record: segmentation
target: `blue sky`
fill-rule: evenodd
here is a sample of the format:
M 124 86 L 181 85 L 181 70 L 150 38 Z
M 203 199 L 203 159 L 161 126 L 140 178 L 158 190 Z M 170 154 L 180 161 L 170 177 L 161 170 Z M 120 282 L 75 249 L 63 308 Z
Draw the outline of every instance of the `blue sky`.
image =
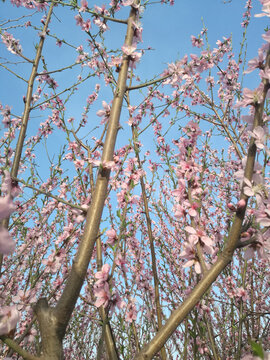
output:
M 208 30 L 209 43 L 212 48 L 216 46 L 216 41 L 225 37 L 232 35 L 235 52 L 237 55 L 242 37 L 243 29 L 240 24 L 246 1 L 233 0 L 227 4 L 220 0 L 195 0 L 191 2 L 184 0 L 176 0 L 174 6 L 166 5 L 161 5 L 154 1 L 145 10 L 142 17 L 143 35 L 143 42 L 137 46 L 141 49 L 145 49 L 151 46 L 153 50 L 147 51 L 137 66 L 137 71 L 142 81 L 151 79 L 162 72 L 166 68 L 167 64 L 181 58 L 186 54 L 199 53 L 198 49 L 192 47 L 190 39 L 191 35 L 197 36 L 202 29 L 204 23 Z M 65 39 L 76 47 L 83 43 L 85 51 L 89 51 L 87 47 L 87 37 L 75 23 L 74 12 L 69 9 L 58 6 L 54 11 L 54 15 L 50 26 L 51 34 L 57 34 L 58 39 Z M 26 91 L 26 84 L 4 70 L 0 68 L 1 83 L 0 92 L 0 100 L 3 105 L 10 105 L 14 114 L 21 115 L 24 105 L 22 99 Z M 77 53 L 64 45 L 60 48 L 55 45 L 55 39 L 48 38 L 45 43 L 44 53 L 49 71 L 74 63 Z M 261 35 L 268 22 L 268 18 L 254 18 L 254 14 L 261 12 L 261 5 L 258 0 L 254 0 L 253 5 L 251 22 L 248 28 L 247 60 L 257 56 L 257 50 L 263 42 Z M 73 97 L 67 110 L 68 116 L 80 117 L 88 95 L 94 91 L 95 79 L 81 85 L 79 92 Z M 17 38 L 21 39 L 24 54 L 30 58 L 34 56 L 34 45 L 39 40 L 30 28 L 7 29 Z M 113 50 L 120 49 L 123 44 L 126 25 L 109 23 L 110 30 L 105 35 L 105 44 Z M 0 24 L 3 24 L 6 19 L 15 19 L 23 15 L 27 15 L 32 12 L 23 8 L 17 8 L 8 1 L 0 4 Z M 101 83 L 102 89 L 99 98 L 90 113 L 91 118 L 90 131 L 100 119 L 96 116 L 96 111 L 102 108 L 102 99 L 109 103 L 112 98 L 111 88 L 102 86 L 102 81 L 97 80 Z M 80 65 L 73 70 L 55 74 L 56 81 L 60 84 L 59 91 L 72 84 L 73 79 L 80 73 Z M 45 113 L 33 112 L 29 134 L 35 132 L 40 123 L 46 119 Z M 10 63 L 11 68 L 28 78 L 30 66 L 19 63 L 15 65 Z M 1 57 L 6 57 L 13 62 L 19 59 L 15 56 L 6 52 L 3 44 L 0 44 L 0 51 L 1 61 L 5 62 Z M 258 85 L 258 79 L 252 75 L 247 75 L 246 86 L 253 88 Z M 40 13 L 30 19 L 32 23 L 40 26 Z M 116 16 L 126 19 L 129 9 L 123 9 Z M 137 95 L 132 93 L 132 99 L 136 105 Z M 101 6 L 106 1 L 95 1 L 96 5 Z M 61 140 L 56 133 L 57 144 L 61 144 Z M 128 121 L 122 114 L 122 122 Z M 19 22 L 24 23 L 29 18 L 25 18 Z M 92 32 L 96 32 L 95 25 Z M 13 21 L 12 26 L 17 23 Z M 87 15 L 83 14 L 86 20 Z

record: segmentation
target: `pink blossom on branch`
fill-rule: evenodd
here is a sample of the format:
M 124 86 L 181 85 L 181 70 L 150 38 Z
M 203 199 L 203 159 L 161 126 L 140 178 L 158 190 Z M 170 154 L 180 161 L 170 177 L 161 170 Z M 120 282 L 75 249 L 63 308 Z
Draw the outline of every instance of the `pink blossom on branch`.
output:
M 256 195 L 256 199 L 258 204 L 259 204 L 262 202 L 263 194 L 263 187 L 260 185 L 255 185 L 253 186 L 251 182 L 246 178 L 244 178 L 244 185 L 245 183 L 243 190 L 244 194 L 250 197 Z
M 92 164 L 93 166 L 98 167 L 104 169 L 109 169 L 113 171 L 116 169 L 116 165 L 114 161 L 103 161 L 95 159 L 90 159 L 92 158 L 88 159 L 88 162 Z
M 264 149 L 265 145 L 266 137 L 266 133 L 265 129 L 260 126 L 257 126 L 254 130 L 249 132 L 249 135 L 254 138 L 257 148 L 261 150 Z
M 254 105 L 262 102 L 263 98 L 263 88 L 264 88 L 263 84 L 260 84 L 259 87 L 254 90 L 249 90 L 251 89 L 245 88 L 243 90 L 243 99 L 237 102 L 234 107 L 236 108 L 245 107 L 249 105 Z
M 268 30 L 264 35 L 263 33 L 262 38 L 269 43 L 270 43 L 270 30 Z
M 201 48 L 204 44 L 202 38 L 198 37 L 200 38 L 196 38 L 196 37 L 192 35 L 191 37 L 192 45 L 195 47 Z
M 113 312 L 115 310 L 115 306 L 119 309 L 120 309 L 124 308 L 126 304 L 125 301 L 123 301 L 118 292 L 114 293 L 113 293 L 110 299 L 110 310 Z
M 108 237 L 107 243 L 111 245 L 115 245 L 114 244 L 117 239 L 117 235 L 116 232 L 113 228 L 111 229 L 106 232 L 106 236 Z
M 26 307 L 29 307 L 37 301 L 36 297 L 33 291 L 29 290 L 25 291 L 21 290 L 19 290 L 17 294 L 13 299 L 13 301 L 16 305 L 17 304 L 19 311 Z
M 262 9 L 263 12 L 258 14 L 255 14 L 255 17 L 261 17 L 265 16 L 270 17 L 270 1 L 268 0 L 260 0 L 263 6 Z
M 1 187 L 2 193 L 6 193 L 6 197 L 0 197 L 0 220 L 7 218 L 16 210 L 16 207 L 12 200 L 12 195 L 15 196 L 18 194 L 18 187 L 13 186 L 11 178 L 9 172 L 5 170 L 4 174 L 5 176 Z M 15 243 L 12 238 L 7 229 L 0 225 L 0 253 L 6 255 L 13 253 L 15 249 Z
M 98 115 L 96 116 L 102 117 L 101 124 L 103 124 L 107 122 L 109 120 L 111 109 L 110 105 L 108 104 L 104 101 L 102 101 L 103 110 L 98 110 L 96 114 Z
M 127 55 L 130 59 L 130 64 L 129 64 L 132 69 L 135 68 L 136 68 L 136 62 L 138 62 L 143 54 L 134 51 L 137 49 L 136 45 L 130 45 L 132 46 L 124 45 L 123 44 L 122 49 L 123 53 Z
M 137 318 L 137 313 L 136 306 L 133 300 L 132 302 L 128 304 L 126 312 L 126 321 L 130 323 L 133 321 L 135 321 Z
M 241 357 L 241 360 L 261 360 L 262 358 L 258 356 L 255 356 L 251 354 L 247 354 L 243 357 Z M 270 352 L 264 352 L 264 358 L 262 359 L 266 360 L 270 360 Z
M 180 253 L 179 257 L 183 259 L 188 260 L 183 266 L 184 268 L 193 266 L 194 265 L 195 272 L 199 275 L 202 271 L 199 261 L 196 254 L 196 250 L 194 246 L 194 244 L 192 244 L 189 242 L 184 244 L 184 250 Z
M 4 306 L 0 308 L 0 335 L 8 335 L 8 333 L 16 327 L 16 325 L 20 318 L 19 313 L 16 307 L 14 306 Z
M 0 219 L 4 219 L 10 216 L 16 209 L 16 207 L 13 202 L 11 197 L 8 195 L 4 197 L 0 197 Z
M 266 227 L 270 227 L 270 202 L 266 203 L 268 204 L 261 203 L 258 209 L 258 210 L 255 211 L 255 216 L 256 220 L 261 226 Z M 268 200 L 269 202 L 269 197 Z
M 255 162 L 252 180 L 255 185 L 262 184 L 264 183 L 264 180 L 262 176 L 262 166 L 257 162 Z M 245 156 L 242 160 L 242 169 L 241 169 L 236 172 L 235 171 L 234 177 L 239 181 L 241 186 L 243 186 L 242 185 L 244 178 L 244 169 L 246 165 L 247 158 Z
M 237 203 L 237 211 L 241 211 L 245 208 L 246 204 L 246 200 L 244 199 L 240 199 Z
M 81 6 L 79 10 L 79 12 L 85 12 L 88 8 L 88 2 L 85 0 L 81 0 Z
M 265 250 L 267 246 L 266 242 L 265 242 L 263 234 L 262 234 L 258 231 L 256 235 L 256 241 L 253 243 L 247 246 L 246 250 L 245 248 L 244 259 L 247 260 L 254 258 L 256 253 L 259 259 L 265 259 L 265 261 L 268 257 Z
M 140 7 L 140 1 L 136 0 L 124 0 L 122 3 L 123 6 L 131 6 L 137 9 Z
M 106 282 L 103 283 L 98 285 L 97 284 L 97 283 L 95 284 L 94 289 L 94 294 L 97 298 L 95 304 L 93 304 L 97 307 L 103 306 L 106 307 L 108 306 L 111 296 L 109 288 L 109 284 Z
M 99 271 L 95 274 L 95 278 L 99 280 L 95 283 L 98 284 L 99 284 L 103 282 L 107 281 L 107 280 L 109 276 L 110 266 L 109 264 L 104 264 L 102 267 L 101 271 Z
M 9 51 L 13 54 L 21 54 L 22 52 L 22 48 L 19 42 L 19 40 L 16 40 L 13 36 L 13 35 L 6 32 L 4 32 L 1 36 L 2 41 L 6 46 L 8 51 Z
M 9 255 L 15 251 L 15 242 L 12 238 L 7 229 L 1 226 L 0 229 L 0 254 Z
M 265 57 L 264 51 L 261 49 L 259 49 L 258 53 L 258 57 L 255 58 L 250 60 L 248 63 L 248 69 L 243 73 L 249 73 L 258 68 L 261 69 L 263 69 L 264 65 Z
M 6 169 L 4 172 L 4 177 L 1 188 L 1 191 L 7 194 L 10 194 L 12 198 L 16 197 L 20 192 L 21 191 L 17 183 L 12 181 L 10 174 Z
M 209 247 L 212 247 L 213 243 L 212 239 L 206 235 L 205 231 L 199 228 L 195 229 L 194 228 L 190 226 L 186 226 L 184 230 L 190 234 L 188 238 L 188 239 L 191 244 L 195 244 L 199 242 L 199 240 L 205 245 Z

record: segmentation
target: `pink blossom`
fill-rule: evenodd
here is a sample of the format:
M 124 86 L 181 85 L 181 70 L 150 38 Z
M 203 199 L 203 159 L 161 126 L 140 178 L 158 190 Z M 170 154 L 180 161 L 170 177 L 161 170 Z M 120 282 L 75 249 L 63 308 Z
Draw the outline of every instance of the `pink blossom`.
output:
M 184 207 L 180 204 L 176 204 L 173 210 L 174 210 L 174 213 L 175 217 L 181 219 L 181 218 L 185 218 L 186 214 L 186 211 Z
M 125 258 L 120 254 L 119 253 L 115 261 L 116 265 L 118 265 L 121 269 L 123 272 L 127 272 L 126 263 L 127 263 Z
M 193 244 L 199 243 L 198 242 L 200 239 L 202 243 L 206 245 L 211 246 L 213 245 L 213 241 L 206 235 L 205 231 L 199 228 L 196 229 L 196 231 L 193 227 L 189 226 L 187 226 L 185 227 L 185 231 L 186 231 L 190 234 L 188 238 L 190 243 Z
M 249 132 L 249 135 L 255 139 L 255 143 L 258 149 L 263 149 L 265 145 L 264 146 L 266 138 L 266 134 L 265 130 L 261 126 L 257 126 L 254 130 Z
M 196 38 L 196 37 L 192 35 L 191 37 L 192 45 L 192 46 L 200 48 L 204 45 L 202 38 Z
M 261 17 L 265 16 L 270 17 L 270 1 L 268 0 L 261 0 L 261 1 L 263 5 L 262 9 L 263 13 L 255 14 L 255 17 Z
M 84 160 L 77 159 L 75 160 L 74 161 L 74 162 L 76 169 L 83 169 L 84 165 Z
M 137 312 L 136 307 L 133 301 L 129 304 L 128 304 L 126 312 L 126 321 L 130 323 L 133 321 L 135 321 L 137 318 Z
M 268 30 L 264 35 L 263 33 L 262 38 L 269 43 L 270 43 L 270 30 Z
M 240 199 L 237 203 L 236 207 L 237 205 L 237 211 L 240 211 L 244 209 L 246 205 L 246 200 L 242 199 Z
M 103 32 L 107 30 L 108 28 L 107 24 L 98 17 L 99 18 L 95 18 L 93 21 L 95 25 L 99 27 L 102 32 L 103 30 Z
M 21 191 L 17 183 L 12 181 L 10 174 L 6 169 L 4 172 L 4 178 L 2 184 L 1 191 L 8 195 L 10 194 L 12 198 L 16 197 Z
M 59 269 L 61 267 L 61 263 L 60 258 L 59 256 L 54 256 L 54 254 L 50 254 L 48 258 L 42 260 L 42 264 L 46 265 L 45 266 L 45 272 L 47 273 L 51 273 L 55 274 Z
M 189 243 L 185 243 L 184 246 L 184 250 L 180 253 L 179 257 L 183 259 L 188 260 L 183 266 L 184 268 L 193 266 L 194 264 L 195 272 L 199 275 L 202 271 L 200 264 L 197 257 L 195 247 L 194 249 L 194 244 Z
M 257 162 L 255 162 L 252 180 L 254 184 L 263 184 L 264 180 L 262 176 L 262 166 Z M 244 171 L 246 164 L 247 159 L 245 156 L 242 160 L 242 169 L 238 170 L 234 175 L 235 178 L 240 181 L 241 186 L 242 185 L 244 178 Z
M 15 248 L 15 242 L 12 238 L 7 229 L 1 226 L 0 229 L 0 253 L 6 255 L 8 255 L 14 252 Z
M 113 311 L 114 311 L 116 305 L 119 308 L 117 309 L 122 309 L 126 305 L 125 301 L 123 301 L 118 292 L 117 293 L 113 293 L 110 300 L 110 310 Z
M 81 15 L 79 14 L 78 14 L 75 16 L 76 24 L 80 26 L 82 30 L 88 32 L 91 27 L 91 23 L 90 19 L 86 19 L 88 20 L 84 21 Z M 87 55 L 87 54 L 82 52 L 82 50 L 77 50 L 82 48 L 82 46 L 81 46 L 76 50 L 79 51 L 82 56 L 84 56 L 84 59 Z M 76 61 L 79 62 L 81 61 Z
M 249 105 L 254 105 L 258 103 L 261 103 L 263 99 L 263 84 L 260 84 L 260 86 L 254 90 L 249 90 L 251 89 L 245 88 L 243 90 L 243 99 L 237 102 L 234 107 L 236 108 L 245 107 Z
M 259 74 L 262 79 L 267 79 L 269 82 L 270 78 L 270 69 L 268 68 L 265 69 L 260 71 Z
M 99 284 L 99 286 L 96 286 L 97 282 L 94 287 L 94 294 L 97 298 L 97 299 L 94 305 L 97 307 L 98 307 L 102 306 L 107 307 L 110 299 L 111 297 L 109 286 L 110 285 L 106 282 Z
M 95 11 L 100 14 L 103 15 L 111 16 L 110 15 L 110 14 L 108 10 L 107 10 L 105 5 L 102 5 L 102 7 L 95 5 L 94 8 L 95 6 Z
M 188 210 L 188 214 L 192 217 L 196 217 L 197 215 L 198 214 L 196 210 L 201 206 L 196 202 L 190 203 L 187 201 L 183 202 L 186 204 L 189 209 Z
M 235 292 L 235 296 L 242 299 L 242 300 L 246 301 L 248 298 L 247 290 L 242 287 L 238 288 L 236 288 Z
M 129 46 L 127 45 L 123 45 L 122 48 L 123 53 L 130 57 L 130 66 L 131 68 L 135 68 L 136 67 L 135 63 L 139 61 L 142 55 L 141 53 L 135 52 L 136 48 L 136 45 Z
M 136 0 L 124 0 L 122 3 L 123 6 L 131 6 L 137 9 L 140 7 L 140 1 Z
M 79 10 L 79 12 L 85 12 L 88 8 L 88 2 L 85 0 L 81 0 L 81 6 Z
M 16 209 L 16 207 L 13 203 L 11 197 L 8 195 L 4 197 L 0 197 L 0 219 L 4 219 L 9 217 Z
M 102 101 L 103 110 L 100 110 L 96 112 L 97 116 L 102 117 L 101 124 L 103 124 L 107 122 L 109 120 L 111 108 L 110 105 L 109 105 L 104 101 Z
M 102 267 L 101 271 L 99 271 L 95 274 L 95 278 L 99 280 L 95 283 L 98 284 L 102 283 L 106 281 L 107 281 L 108 277 L 109 277 L 110 265 L 108 264 L 104 264 Z
M 251 182 L 246 178 L 244 178 L 244 181 L 245 185 L 243 190 L 244 194 L 250 197 L 256 195 L 257 203 L 260 204 L 262 200 L 263 196 L 263 189 L 261 185 L 257 185 L 253 186 Z
M 104 161 L 93 159 L 89 158 L 91 159 L 87 159 L 89 160 L 87 161 L 95 166 L 103 168 L 112 170 L 113 172 L 115 169 L 115 165 L 116 165 L 114 161 Z
M 106 232 L 106 236 L 108 236 L 107 244 L 108 243 L 112 245 L 114 244 L 117 239 L 117 235 L 115 230 L 113 228 L 111 229 Z
M 263 67 L 264 62 L 265 58 L 264 51 L 263 53 L 262 49 L 259 49 L 258 53 L 258 57 L 257 57 L 253 59 L 248 62 L 248 68 L 245 72 L 245 73 L 249 73 L 256 69 L 257 68 L 262 69 Z
M 9 51 L 13 54 L 21 54 L 22 50 L 22 48 L 19 42 L 19 40 L 16 40 L 13 36 L 13 35 L 6 32 L 4 32 L 1 36 L 2 41 L 6 46 L 8 50 Z
M 254 121 L 254 115 L 245 115 L 241 116 L 242 120 L 246 123 L 246 130 L 252 130 Z
M 256 242 L 253 243 L 247 246 L 246 250 L 245 248 L 244 259 L 247 260 L 254 258 L 256 253 L 257 253 L 259 259 L 267 259 L 267 255 L 264 248 L 265 248 L 265 242 L 263 236 L 259 231 L 256 236 Z
M 33 292 L 30 291 L 32 290 L 22 291 L 24 290 L 20 290 L 16 293 L 18 294 L 13 298 L 13 302 L 16 304 L 19 304 L 18 309 L 21 310 L 24 306 L 28 306 L 36 302 L 36 297 Z
M 20 318 L 19 313 L 16 307 L 14 306 L 4 306 L 0 308 L 0 335 L 8 335 L 8 333 L 16 327 L 16 325 Z
M 268 204 L 260 204 L 259 209 L 255 211 L 255 213 L 256 221 L 262 226 L 269 227 L 270 225 L 270 204 L 268 201 Z
M 89 31 L 91 27 L 91 23 L 90 19 L 87 19 L 87 20 L 83 22 L 82 26 L 82 30 L 86 31 L 87 32 Z

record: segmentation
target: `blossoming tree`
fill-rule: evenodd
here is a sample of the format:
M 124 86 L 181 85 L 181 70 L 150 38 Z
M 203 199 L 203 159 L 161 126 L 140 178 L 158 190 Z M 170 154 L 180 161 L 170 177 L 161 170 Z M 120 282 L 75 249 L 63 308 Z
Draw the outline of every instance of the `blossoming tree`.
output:
M 270 30 L 266 29 L 256 58 L 245 63 L 246 34 L 251 18 L 252 1 L 246 1 L 242 25 L 244 31 L 239 55 L 232 53 L 232 37 L 217 40 L 217 48 L 209 46 L 207 28 L 191 38 L 196 54 L 186 55 L 165 67 L 162 73 L 146 81 L 138 77 L 137 66 L 151 50 L 142 48 L 143 30 L 143 11 L 152 5 L 148 0 L 113 0 L 102 6 L 82 2 L 11 0 L 20 15 L 15 19 L 3 20 L 0 25 L 2 44 L 6 52 L 0 66 L 20 88 L 23 83 L 26 88 L 20 107 L 16 97 L 13 104 L 1 103 L 2 123 L 1 151 L 0 244 L 1 261 L 0 336 L 2 342 L 1 357 L 7 359 L 51 360 L 70 359 L 246 359 L 267 358 L 270 343 L 269 288 L 270 215 L 268 126 L 269 116 L 268 98 L 270 85 Z M 256 89 L 242 88 L 243 76 L 252 72 L 258 83 Z M 270 17 L 270 0 L 261 0 L 262 10 L 256 17 Z M 63 38 L 64 29 L 71 29 L 70 19 L 76 23 L 76 37 Z M 173 0 L 161 0 L 159 6 L 173 5 Z M 56 46 L 66 50 L 63 57 L 57 55 Z M 67 14 L 67 24 L 61 24 L 61 13 Z M 82 114 L 77 112 L 78 105 L 83 107 Z

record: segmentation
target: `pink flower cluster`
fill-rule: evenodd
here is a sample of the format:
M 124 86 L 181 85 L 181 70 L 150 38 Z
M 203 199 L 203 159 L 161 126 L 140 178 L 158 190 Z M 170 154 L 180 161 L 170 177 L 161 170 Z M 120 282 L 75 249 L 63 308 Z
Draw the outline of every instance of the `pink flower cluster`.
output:
M 2 41 L 6 46 L 8 50 L 9 51 L 13 54 L 21 54 L 22 50 L 22 48 L 19 42 L 19 40 L 16 40 L 13 36 L 13 35 L 7 32 L 4 32 L 1 36 Z
M 130 63 L 129 61 L 129 65 L 132 69 L 136 68 L 136 63 L 139 62 L 140 59 L 142 55 L 143 54 L 135 51 L 137 48 L 136 44 L 134 44 L 130 46 L 127 45 L 123 45 L 122 48 L 123 53 L 129 57 Z
M 7 194 L 3 197 L 0 197 L 0 220 L 8 218 L 16 209 L 16 207 L 13 202 L 13 198 L 18 194 L 18 188 L 14 187 L 11 180 L 10 175 L 7 170 L 3 173 L 5 177 L 2 186 L 2 193 Z M 11 254 L 15 249 L 15 243 L 11 237 L 8 231 L 4 226 L 0 226 L 0 253 L 5 254 Z
M 95 274 L 95 278 L 97 279 L 94 286 L 94 294 L 97 298 L 96 303 L 95 301 L 95 306 L 99 307 L 102 306 L 107 307 L 109 303 L 111 296 L 109 285 L 107 281 L 109 276 L 110 269 L 110 265 L 105 263 L 102 267 L 101 271 L 99 271 Z
M 97 297 L 96 301 L 94 305 L 98 307 L 102 306 L 107 307 L 110 303 L 110 311 L 114 311 L 115 306 L 116 306 L 120 309 L 124 307 L 125 303 L 121 298 L 118 293 L 119 292 L 111 292 L 110 290 L 110 286 L 108 282 L 110 269 L 110 265 L 108 264 L 104 264 L 101 269 L 101 271 L 99 271 L 94 275 L 97 280 L 94 285 L 94 295 Z
M 13 203 L 13 198 L 18 195 L 19 189 L 15 186 L 12 185 L 12 182 L 8 171 L 4 171 L 4 180 L 2 184 L 1 192 L 6 194 L 5 196 L 0 198 L 0 220 L 7 218 L 15 211 L 16 207 Z M 15 306 L 2 306 L 0 310 L 0 335 L 4 335 L 8 334 L 11 330 L 15 328 L 17 323 L 19 319 L 19 312 Z M 6 255 L 11 254 L 15 249 L 15 243 L 11 237 L 8 231 L 5 227 L 1 226 L 0 229 L 0 253 Z

